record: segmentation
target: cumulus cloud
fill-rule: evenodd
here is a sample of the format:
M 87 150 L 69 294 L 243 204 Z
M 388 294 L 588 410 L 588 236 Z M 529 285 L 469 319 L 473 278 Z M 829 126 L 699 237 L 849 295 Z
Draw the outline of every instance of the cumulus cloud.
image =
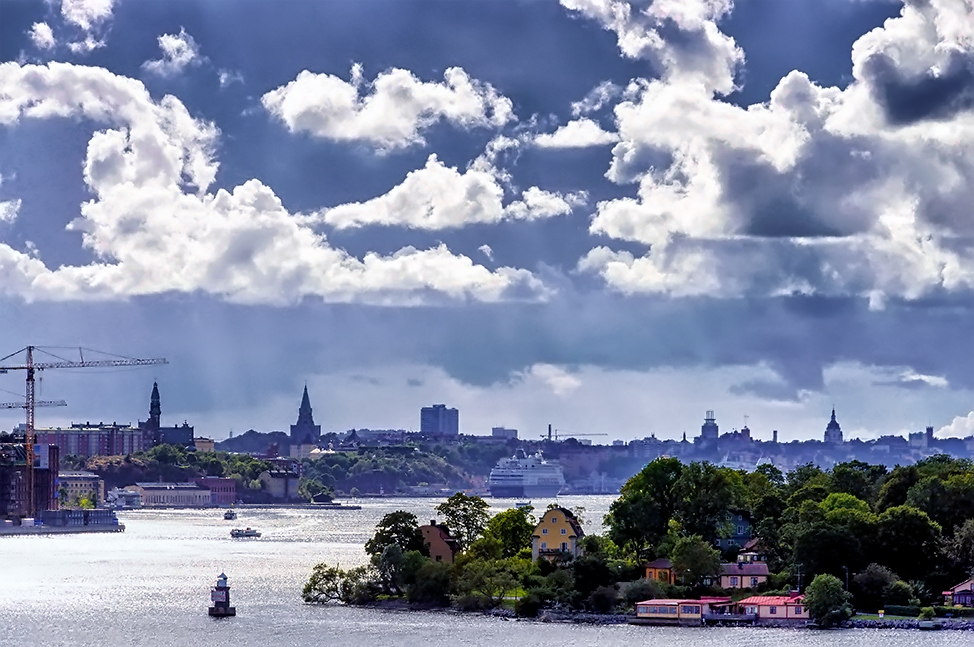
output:
M 720 85 L 694 74 L 671 72 L 656 80 L 637 82 L 614 110 L 619 138 L 607 176 L 612 182 L 636 184 L 636 196 L 601 202 L 591 224 L 592 232 L 648 245 L 652 250 L 642 258 L 607 247 L 596 248 L 580 261 L 579 269 L 598 272 L 619 291 L 718 296 L 809 294 L 859 295 L 881 308 L 888 296 L 914 299 L 938 290 L 970 290 L 974 285 L 974 223 L 967 215 L 974 196 L 974 105 L 969 101 L 974 83 L 963 70 L 974 53 L 974 8 L 963 0 L 931 0 L 906 4 L 901 15 L 859 39 L 853 47 L 853 81 L 845 88 L 821 87 L 797 70 L 782 78 L 767 102 L 740 108 L 719 99 Z M 726 3 L 687 3 L 687 10 Z
M 404 180 L 385 194 L 364 202 L 348 203 L 324 210 L 318 216 L 326 223 L 338 229 L 344 229 L 369 225 L 402 226 L 430 230 L 456 228 L 477 223 L 494 223 L 509 219 L 530 220 L 568 214 L 572 209 L 585 201 L 585 194 L 557 194 L 532 187 L 522 192 L 520 199 L 503 205 L 504 191 L 492 167 L 473 165 L 462 173 L 455 168 L 444 165 L 435 154 L 430 154 L 424 167 L 409 172 Z
M 727 95 L 736 88 L 735 75 L 744 59 L 743 52 L 731 37 L 721 32 L 715 23 L 732 9 L 733 0 L 652 0 L 648 3 L 630 3 L 623 0 L 560 0 L 563 6 L 585 17 L 596 20 L 606 29 L 615 33 L 620 50 L 625 57 L 649 60 L 665 81 L 677 80 L 690 81 L 703 84 L 708 90 Z
M 479 247 L 478 250 L 489 260 L 493 261 L 494 255 L 492 248 L 489 245 L 485 244 Z
M 15 200 L 0 201 L 0 223 L 12 223 L 17 217 L 22 203 L 21 199 L 13 199 Z
M 577 117 L 597 112 L 603 108 L 611 101 L 622 93 L 621 87 L 609 81 L 605 81 L 597 86 L 592 90 L 580 101 L 571 103 L 572 116 Z
M 302 132 L 327 140 L 368 143 L 383 151 L 423 143 L 422 132 L 442 119 L 462 128 L 499 127 L 514 119 L 511 101 L 497 92 L 491 85 L 471 78 L 463 69 L 455 67 L 445 70 L 443 82 L 424 82 L 407 70 L 395 68 L 381 73 L 371 82 L 364 81 L 362 65 L 356 64 L 352 69 L 349 82 L 331 74 L 317 74 L 304 70 L 292 81 L 263 95 L 262 104 L 274 116 L 282 121 L 291 132 Z
M 55 48 L 56 41 L 51 27 L 45 22 L 39 22 L 33 24 L 29 34 L 31 40 L 35 47 L 45 50 Z
M 80 38 L 68 43 L 69 50 L 77 54 L 84 54 L 105 45 L 103 35 L 111 18 L 116 0 L 62 0 L 61 7 L 61 16 L 67 24 L 77 29 L 80 34 Z
M 583 118 L 571 121 L 557 129 L 554 133 L 538 135 L 535 139 L 535 145 L 544 148 L 580 148 L 604 145 L 618 141 L 618 134 L 604 131 L 600 125 L 588 118 Z
M 416 303 L 437 295 L 493 301 L 507 298 L 544 299 L 548 289 L 527 270 L 503 267 L 492 272 L 466 257 L 452 254 L 444 245 L 423 251 L 408 246 L 389 256 L 368 253 L 360 260 L 335 247 L 286 210 L 272 190 L 255 178 L 229 190 L 209 191 L 219 166 L 213 154 L 218 132 L 214 125 L 194 119 L 179 100 L 169 95 L 155 102 L 141 82 L 97 68 L 58 63 L 41 66 L 0 63 L 0 124 L 12 126 L 24 119 L 85 117 L 109 126 L 92 135 L 83 167 L 85 185 L 95 197 L 81 206 L 81 215 L 69 227 L 82 233 L 83 244 L 99 258 L 91 265 L 48 268 L 40 259 L 0 243 L 0 292 L 33 300 L 106 299 L 172 291 L 212 293 L 237 302 L 283 304 L 314 296 L 329 301 L 364 301 L 376 303 Z
M 148 72 L 164 77 L 172 77 L 182 72 L 186 67 L 198 65 L 204 60 L 201 56 L 196 41 L 181 27 L 179 34 L 164 34 L 158 37 L 158 43 L 163 55 L 161 59 L 150 60 L 143 63 L 142 68 Z M 221 87 L 223 84 L 223 78 L 221 74 Z
M 965 416 L 958 416 L 953 419 L 951 423 L 942 427 L 936 431 L 936 435 L 940 437 L 967 437 L 974 436 L 974 410 Z

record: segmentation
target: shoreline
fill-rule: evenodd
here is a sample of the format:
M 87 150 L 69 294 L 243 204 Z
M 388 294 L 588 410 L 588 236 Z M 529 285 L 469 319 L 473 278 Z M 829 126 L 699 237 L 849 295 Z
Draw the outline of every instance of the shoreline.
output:
M 0 536 L 48 535 L 57 534 L 107 533 L 117 533 L 125 531 L 125 524 L 110 524 L 82 526 L 15 526 L 7 528 L 0 528 Z
M 500 620 L 526 622 L 542 624 L 578 624 L 607 626 L 620 625 L 643 626 L 670 626 L 680 628 L 727 628 L 708 625 L 641 625 L 629 622 L 637 616 L 630 614 L 602 614 L 580 611 L 541 610 L 537 617 L 519 617 L 510 609 L 502 608 L 478 611 L 463 611 L 453 607 L 440 607 L 412 604 L 403 600 L 386 600 L 364 605 L 338 605 L 356 608 L 372 609 L 395 613 L 429 612 L 452 615 L 479 616 L 496 618 Z M 857 620 L 853 618 L 842 623 L 837 629 L 895 629 L 921 631 L 918 619 L 904 620 Z M 939 618 L 942 631 L 974 631 L 974 619 L 955 619 Z M 804 624 L 789 624 L 779 622 L 745 625 L 738 625 L 746 628 L 766 629 L 820 630 L 816 627 Z

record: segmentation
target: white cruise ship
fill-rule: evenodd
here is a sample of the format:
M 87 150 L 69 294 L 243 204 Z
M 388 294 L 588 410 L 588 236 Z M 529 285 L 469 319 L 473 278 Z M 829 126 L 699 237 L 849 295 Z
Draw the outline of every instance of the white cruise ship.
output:
M 545 461 L 540 452 L 528 457 L 520 448 L 512 458 L 501 459 L 491 472 L 486 486 L 493 497 L 527 498 L 534 497 L 555 497 L 565 485 L 562 469 L 558 463 Z

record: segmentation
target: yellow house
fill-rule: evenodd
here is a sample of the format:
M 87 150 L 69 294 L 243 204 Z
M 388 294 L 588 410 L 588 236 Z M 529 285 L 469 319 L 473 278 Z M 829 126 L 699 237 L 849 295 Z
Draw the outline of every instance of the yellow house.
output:
M 638 602 L 636 608 L 637 624 L 680 624 L 697 625 L 702 624 L 703 613 L 707 613 L 707 605 L 698 600 L 662 599 L 655 599 Z
M 795 622 L 808 621 L 810 617 L 807 608 L 803 602 L 803 596 L 753 596 L 739 601 L 737 605 L 747 614 L 756 616 L 757 623 L 782 621 Z
M 532 559 L 536 560 L 540 557 L 550 558 L 560 556 L 579 557 L 582 553 L 580 541 L 584 534 L 582 527 L 573 513 L 565 508 L 557 507 L 546 511 L 533 532 L 532 541 Z
M 436 562 L 453 563 L 455 556 L 459 551 L 459 547 L 457 541 L 449 535 L 445 527 L 431 520 L 429 525 L 420 526 L 419 529 L 423 536 L 423 540 L 429 554 L 431 560 Z

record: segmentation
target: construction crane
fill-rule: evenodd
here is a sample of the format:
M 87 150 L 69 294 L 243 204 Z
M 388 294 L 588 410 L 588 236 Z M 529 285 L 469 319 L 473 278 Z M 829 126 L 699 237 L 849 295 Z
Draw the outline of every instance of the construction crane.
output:
M 542 434 L 541 438 L 545 438 L 549 441 L 559 442 L 559 437 L 564 438 L 585 437 L 598 436 L 606 436 L 609 434 L 603 433 L 561 433 L 557 430 L 553 430 L 551 424 L 549 424 L 547 434 Z
M 163 358 L 140 359 L 116 356 L 112 359 L 85 360 L 83 348 L 78 347 L 79 360 L 65 359 L 36 346 L 27 347 L 0 359 L 0 375 L 15 370 L 26 370 L 26 397 L 23 406 L 26 411 L 25 445 L 26 455 L 26 507 L 28 514 L 35 517 L 34 502 L 34 412 L 39 403 L 35 399 L 35 372 L 52 369 L 75 368 L 95 368 L 160 365 L 169 363 Z M 45 353 L 58 361 L 37 362 L 34 358 L 35 352 Z M 26 360 L 22 363 L 2 364 L 23 353 Z

